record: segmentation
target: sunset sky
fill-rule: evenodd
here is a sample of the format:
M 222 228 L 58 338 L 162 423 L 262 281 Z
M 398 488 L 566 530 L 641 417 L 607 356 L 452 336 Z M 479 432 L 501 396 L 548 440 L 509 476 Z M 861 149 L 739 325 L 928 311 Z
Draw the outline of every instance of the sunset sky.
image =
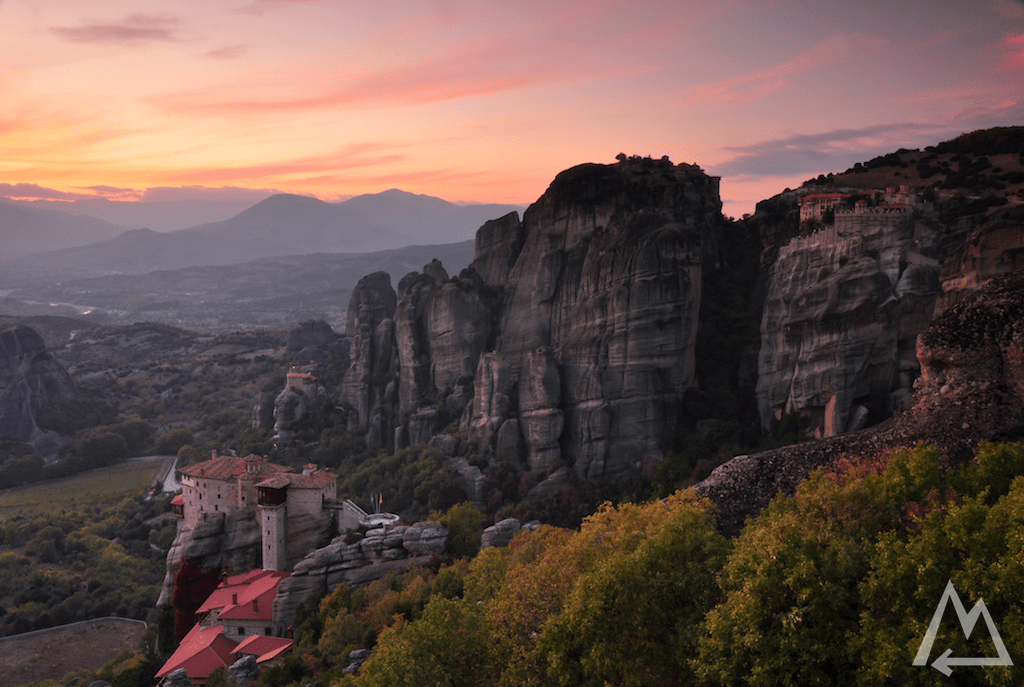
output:
M 261 198 L 274 191 L 310 194 L 329 201 L 394 188 L 460 201 L 528 204 L 537 199 L 557 172 L 583 162 L 612 162 L 619 152 L 694 162 L 721 179 L 726 214 L 752 213 L 755 202 L 805 180 L 902 147 L 923 147 L 975 129 L 1024 123 L 1024 4 L 1018 0 L 831 2 L 754 2 L 506 0 L 502 2 L 293 0 L 74 0 L 0 0 L 0 197 L 65 199 L 102 195 L 114 199 Z

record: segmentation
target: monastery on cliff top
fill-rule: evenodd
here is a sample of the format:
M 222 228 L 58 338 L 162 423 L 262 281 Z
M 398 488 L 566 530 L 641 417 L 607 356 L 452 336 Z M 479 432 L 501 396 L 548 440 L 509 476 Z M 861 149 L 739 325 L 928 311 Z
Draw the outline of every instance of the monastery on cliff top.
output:
M 214 451 L 210 460 L 179 469 L 182 494 L 171 501 L 184 529 L 191 529 L 213 514 L 226 517 L 239 510 L 254 509 L 258 512 L 262 540 L 261 551 L 264 570 L 286 570 L 307 551 L 319 545 L 319 533 L 323 531 L 323 525 L 337 514 L 340 526 L 351 526 L 345 504 L 337 502 L 337 479 L 335 475 L 312 464 L 306 465 L 301 473 L 292 472 L 287 467 L 269 462 L 266 457 L 250 455 L 243 458 L 219 455 Z M 353 513 L 352 517 L 358 518 L 360 513 Z

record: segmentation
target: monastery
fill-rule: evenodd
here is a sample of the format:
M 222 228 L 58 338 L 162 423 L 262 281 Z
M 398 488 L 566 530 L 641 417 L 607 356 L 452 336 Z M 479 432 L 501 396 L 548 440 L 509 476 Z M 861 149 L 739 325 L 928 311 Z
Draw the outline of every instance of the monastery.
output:
M 344 503 L 338 503 L 336 495 L 337 480 L 335 475 L 312 464 L 306 465 L 301 473 L 292 472 L 287 467 L 269 462 L 267 458 L 254 455 L 244 457 L 222 456 L 214 451 L 210 460 L 179 469 L 182 493 L 172 501 L 176 514 L 181 520 L 182 529 L 192 529 L 210 516 L 226 517 L 239 510 L 252 509 L 257 511 L 260 524 L 262 568 L 266 570 L 289 570 L 307 551 L 320 545 L 319 536 L 331 519 L 337 517 L 345 522 L 338 525 L 353 526 L 347 520 L 359 517 L 359 513 L 349 514 Z

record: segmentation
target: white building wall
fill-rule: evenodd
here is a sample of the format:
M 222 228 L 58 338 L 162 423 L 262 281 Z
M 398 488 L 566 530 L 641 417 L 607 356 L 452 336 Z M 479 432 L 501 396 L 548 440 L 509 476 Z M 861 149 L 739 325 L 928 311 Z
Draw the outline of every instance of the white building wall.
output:
M 287 526 L 288 506 L 283 504 L 276 506 L 259 506 L 259 518 L 261 530 L 263 566 L 263 570 L 287 570 Z

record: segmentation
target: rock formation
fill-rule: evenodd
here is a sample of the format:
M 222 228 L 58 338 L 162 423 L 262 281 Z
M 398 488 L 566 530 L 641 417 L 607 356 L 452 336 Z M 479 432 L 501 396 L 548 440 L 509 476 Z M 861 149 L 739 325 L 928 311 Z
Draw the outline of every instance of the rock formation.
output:
M 508 220 L 479 235 L 474 270 L 500 279 L 519 241 L 523 244 L 503 283 L 503 297 L 494 349 L 481 357 L 476 374 L 473 403 L 460 428 L 492 446 L 506 420 L 517 419 L 527 469 L 544 471 L 560 460 L 572 465 L 579 476 L 594 481 L 618 479 L 634 472 L 642 462 L 659 459 L 677 430 L 681 396 L 694 380 L 694 345 L 701 294 L 702 260 L 715 253 L 715 225 L 720 215 L 717 181 L 688 165 L 673 166 L 671 162 L 622 158 L 618 165 L 583 165 L 559 174 L 544 195 L 526 211 L 521 229 Z M 502 447 L 515 446 L 513 424 L 504 431 Z M 492 237 L 503 235 L 511 246 L 498 246 Z
M 180 529 L 167 555 L 165 578 L 157 606 L 163 608 L 171 605 L 175 579 L 183 559 L 191 560 L 205 571 L 226 571 L 243 572 L 261 566 L 261 541 L 260 524 L 254 510 L 239 510 L 226 517 L 221 513 L 211 513 L 193 529 Z
M 342 398 L 355 410 L 370 450 L 430 442 L 435 436 L 456 430 L 479 443 L 482 454 L 544 477 L 566 464 L 591 481 L 614 480 L 634 473 L 645 461 L 658 460 L 679 431 L 682 394 L 694 383 L 694 346 L 701 295 L 702 263 L 715 256 L 721 220 L 717 181 L 693 166 L 658 160 L 623 157 L 617 165 L 584 165 L 562 172 L 520 221 L 514 213 L 487 223 L 478 231 L 474 263 L 452 279 L 437 260 L 399 280 L 396 295 L 386 273 L 366 276 L 353 292 L 346 334 L 351 337 L 351 362 L 342 386 Z M 467 492 L 473 494 L 476 478 L 466 466 L 461 471 Z
M 0 331 L 0 438 L 10 438 L 30 444 L 37 453 L 46 456 L 56 453 L 58 439 L 54 433 L 41 430 L 36 423 L 36 416 L 50 400 L 73 400 L 79 396 L 74 384 L 66 370 L 47 353 L 43 339 L 31 328 L 24 326 L 16 326 Z
M 341 387 L 341 399 L 357 410 L 359 423 L 366 432 L 366 443 L 372 452 L 389 445 L 385 432 L 393 427 L 397 405 L 397 385 L 398 357 L 395 342 L 395 316 L 397 297 L 386 272 L 378 272 L 361 278 L 352 293 L 347 311 L 346 334 L 350 340 L 350 365 Z
M 746 517 L 756 514 L 779 492 L 790 493 L 812 470 L 843 457 L 863 457 L 896 447 L 911 447 L 922 441 L 939 445 L 952 465 L 972 458 L 979 442 L 987 440 L 1021 440 L 1024 436 L 1024 286 L 1024 272 L 993 278 L 989 284 L 963 298 L 940 316 L 918 337 L 917 354 L 923 368 L 911 402 L 895 417 L 873 428 L 748 456 L 738 456 L 715 470 L 712 475 L 695 487 L 698 493 L 713 500 L 718 507 L 720 528 L 727 533 L 738 533 Z
M 342 582 L 351 587 L 363 586 L 392 573 L 399 573 L 416 566 L 429 565 L 444 552 L 447 543 L 448 529 L 436 522 L 422 521 L 409 526 L 402 525 L 370 530 L 361 538 L 351 533 L 339 536 L 326 546 L 313 551 L 295 565 L 293 574 L 280 583 L 274 605 L 274 618 L 279 630 L 283 631 L 289 624 L 298 605 L 318 598 Z
M 757 400 L 763 427 L 783 412 L 798 412 L 811 418 L 813 432 L 822 437 L 856 430 L 885 418 L 909 399 L 911 386 L 920 371 L 914 348 L 917 335 L 928 325 L 939 290 L 939 263 L 933 245 L 936 231 L 927 223 L 916 218 L 909 207 L 897 208 L 869 208 L 836 213 L 834 224 L 806 237 L 794 238 L 781 248 L 770 270 L 761 323 L 761 344 L 758 366 Z

